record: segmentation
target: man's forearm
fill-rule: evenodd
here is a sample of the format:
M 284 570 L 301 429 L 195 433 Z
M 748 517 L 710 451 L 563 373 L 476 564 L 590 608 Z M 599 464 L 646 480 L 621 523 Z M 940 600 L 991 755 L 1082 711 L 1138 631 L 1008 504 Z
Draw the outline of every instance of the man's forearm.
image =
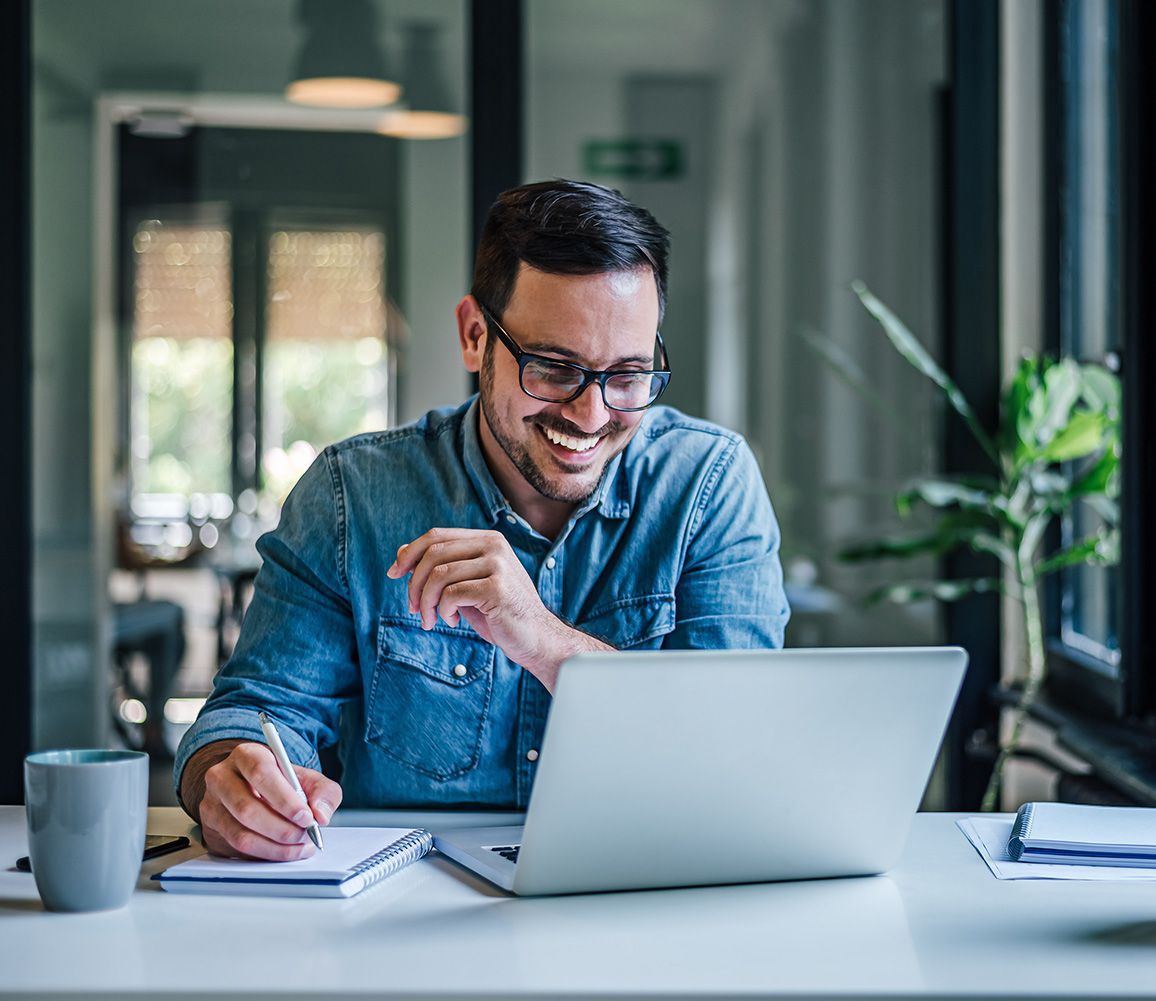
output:
M 615 647 L 556 618 L 555 617 L 556 627 L 550 631 L 550 639 L 544 646 L 543 655 L 532 665 L 525 665 L 553 696 L 556 687 L 560 666 L 568 658 L 579 653 L 613 651 Z
M 240 739 L 225 739 L 208 744 L 196 751 L 188 760 L 181 775 L 179 797 L 184 810 L 200 824 L 199 808 L 205 792 L 205 774 L 211 767 L 227 757 L 236 746 L 247 741 Z

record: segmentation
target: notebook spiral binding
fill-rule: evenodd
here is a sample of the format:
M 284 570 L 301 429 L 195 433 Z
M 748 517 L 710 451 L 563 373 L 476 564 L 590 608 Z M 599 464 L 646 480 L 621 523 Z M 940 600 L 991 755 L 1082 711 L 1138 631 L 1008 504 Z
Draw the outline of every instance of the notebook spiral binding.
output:
M 373 884 L 425 855 L 432 848 L 432 836 L 428 831 L 415 830 L 382 850 L 367 858 L 351 870 L 351 877 L 364 876 L 366 887 Z
M 1018 812 L 1012 829 L 1008 844 L 1008 853 L 1013 861 L 1020 861 L 1025 849 L 1024 841 L 1030 834 L 1033 812 L 1033 803 L 1023 804 Z

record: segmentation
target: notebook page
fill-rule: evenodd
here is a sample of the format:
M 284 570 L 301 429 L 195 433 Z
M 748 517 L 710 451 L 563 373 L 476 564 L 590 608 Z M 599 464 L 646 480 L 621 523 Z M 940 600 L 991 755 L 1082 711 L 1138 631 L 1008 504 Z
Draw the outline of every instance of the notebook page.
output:
M 315 880 L 323 879 L 338 880 L 346 878 L 359 864 L 412 832 L 412 828 L 381 828 L 329 827 L 323 829 L 324 850 L 317 851 L 309 858 L 288 862 L 271 862 L 234 859 L 205 855 L 168 868 L 162 873 L 165 878 L 232 879 Z
M 1115 849 L 1151 849 L 1156 846 L 1156 808 L 1092 806 L 1056 803 L 1034 803 L 1030 827 L 1024 839 L 1026 843 L 1048 846 L 1087 845 Z

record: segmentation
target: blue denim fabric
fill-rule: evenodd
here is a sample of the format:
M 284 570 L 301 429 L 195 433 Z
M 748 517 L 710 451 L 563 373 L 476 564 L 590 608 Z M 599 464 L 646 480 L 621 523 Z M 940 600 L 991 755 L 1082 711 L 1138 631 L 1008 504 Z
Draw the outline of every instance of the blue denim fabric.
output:
M 398 548 L 435 526 L 500 530 L 532 578 L 545 605 L 567 622 L 622 649 L 780 647 L 789 613 L 782 583 L 777 525 L 757 463 L 741 436 L 665 407 L 652 408 L 626 450 L 609 465 L 599 487 L 551 542 L 513 512 L 494 483 L 479 446 L 477 398 L 453 409 L 431 412 L 412 426 L 351 438 L 325 449 L 285 502 L 279 527 L 258 542 L 263 561 L 235 654 L 217 677 L 213 694 L 181 744 L 175 765 L 176 784 L 190 755 L 208 742 L 226 738 L 262 739 L 255 712 L 263 708 L 277 720 L 289 755 L 298 764 L 318 768 L 317 747 L 339 743 L 345 804 L 367 807 L 480 806 L 525 807 L 536 767 L 526 753 L 540 746 L 551 697 L 537 680 L 462 623 L 425 632 L 407 608 L 406 582 L 385 576 Z

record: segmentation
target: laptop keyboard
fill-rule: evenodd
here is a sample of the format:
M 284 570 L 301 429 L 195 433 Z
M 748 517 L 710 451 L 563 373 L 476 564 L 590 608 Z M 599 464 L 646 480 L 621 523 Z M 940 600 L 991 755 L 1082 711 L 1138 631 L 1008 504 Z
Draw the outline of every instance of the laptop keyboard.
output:
M 512 863 L 516 863 L 517 861 L 520 845 L 514 845 L 510 846 L 487 846 L 489 850 L 498 854 Z

